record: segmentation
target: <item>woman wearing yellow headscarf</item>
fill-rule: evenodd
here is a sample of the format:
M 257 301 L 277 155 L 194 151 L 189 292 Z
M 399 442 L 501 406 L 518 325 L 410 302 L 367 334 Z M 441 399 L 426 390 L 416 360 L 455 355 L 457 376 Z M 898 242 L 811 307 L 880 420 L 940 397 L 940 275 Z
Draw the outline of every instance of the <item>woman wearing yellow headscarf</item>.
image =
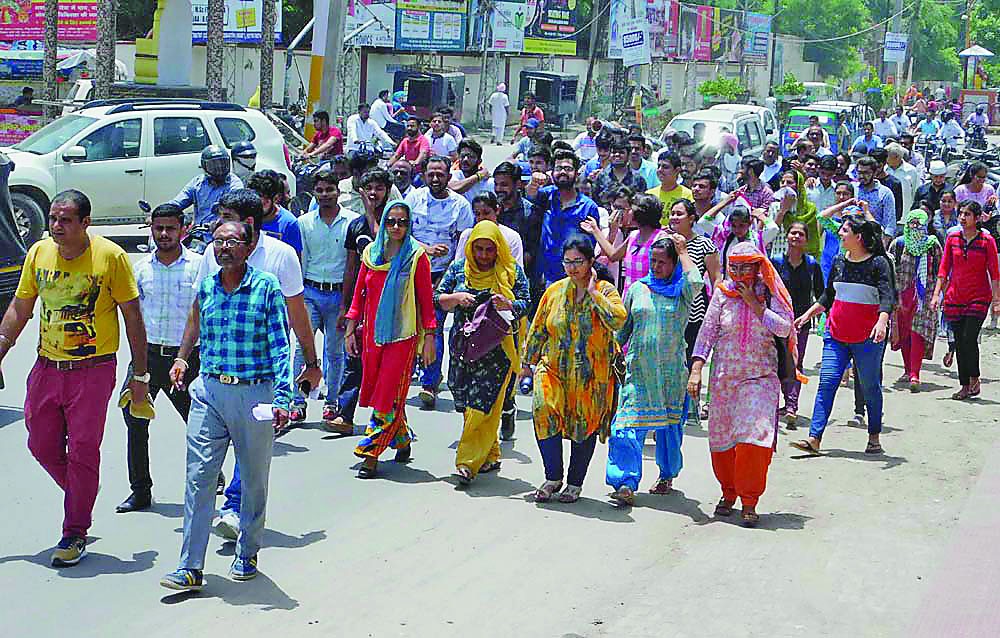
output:
M 456 455 L 457 476 L 463 484 L 469 483 L 478 473 L 499 470 L 500 451 L 497 433 L 505 397 L 520 365 L 516 332 L 517 322 L 526 314 L 530 301 L 530 289 L 525 273 L 513 258 L 497 224 L 491 221 L 481 221 L 473 229 L 465 248 L 464 259 L 458 259 L 449 268 L 439 284 L 434 296 L 435 304 L 444 311 L 456 313 L 448 384 L 457 403 L 464 404 L 464 427 Z M 466 321 L 470 320 L 478 307 L 489 300 L 515 327 L 494 350 L 475 361 L 465 361 L 458 356 L 454 342 Z

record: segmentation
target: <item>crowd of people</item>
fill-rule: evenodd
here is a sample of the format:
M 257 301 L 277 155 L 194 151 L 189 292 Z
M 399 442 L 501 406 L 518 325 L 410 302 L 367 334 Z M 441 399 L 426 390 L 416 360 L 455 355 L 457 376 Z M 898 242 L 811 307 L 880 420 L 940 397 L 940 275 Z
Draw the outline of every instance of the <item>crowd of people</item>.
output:
M 905 385 L 918 393 L 922 361 L 932 358 L 937 337 L 947 336 L 946 367 L 957 358 L 960 387 L 952 398 L 965 401 L 981 393 L 978 341 L 986 317 L 1000 313 L 1000 276 L 995 239 L 997 194 L 986 181 L 986 167 L 973 162 L 953 187 L 939 161 L 915 162 L 911 138 L 861 134 L 864 154 L 834 153 L 822 132 L 810 129 L 785 158 L 773 143 L 758 157 L 736 157 L 739 140 L 674 134 L 657 154 L 638 125 L 626 130 L 592 117 L 573 140 L 557 140 L 545 129 L 544 112 L 529 99 L 521 113 L 513 155 L 492 168 L 483 164 L 483 148 L 439 109 L 426 135 L 413 117 L 386 168 L 364 145 L 395 114 L 389 94 L 348 118 L 346 141 L 324 112 L 316 113 L 317 135 L 305 153 L 333 159 L 314 176 L 313 202 L 298 219 L 287 210 L 288 186 L 276 171 L 255 171 L 243 181 L 231 174 L 225 153 L 203 156 L 205 174 L 151 213 L 152 252 L 133 265 L 118 246 L 89 232 L 91 201 L 77 190 L 55 196 L 49 212 L 49 237 L 31 247 L 15 299 L 0 322 L 0 362 L 8 354 L 41 299 L 38 358 L 28 378 L 25 411 L 29 450 L 65 492 L 63 531 L 51 563 L 66 567 L 82 560 L 97 491 L 101 439 L 115 379 L 119 311 L 123 317 L 132 361 L 118 401 L 127 426 L 128 497 L 116 508 L 122 514 L 151 507 L 148 426 L 161 391 L 188 425 L 183 537 L 178 568 L 160 581 L 173 590 L 200 590 L 210 530 L 237 543 L 230 576 L 243 581 L 258 574 L 273 439 L 307 418 L 307 398 L 322 396 L 324 428 L 357 439 L 358 478 L 379 477 L 381 456 L 392 447 L 395 463 L 409 463 L 414 437 L 405 412 L 409 387 L 416 380 L 422 407 L 435 410 L 444 379 L 464 422 L 455 457 L 455 478 L 463 486 L 501 468 L 501 441 L 515 437 L 515 393 L 533 394 L 533 426 L 545 473 L 533 499 L 577 502 L 598 441 L 609 443 L 606 479 L 616 505 L 632 505 L 642 478 L 644 441 L 653 433 L 658 474 L 648 491 L 668 495 L 683 469 L 684 428 L 707 420 L 710 460 L 722 494 L 714 515 L 731 516 L 740 500 L 742 524 L 754 527 L 780 425 L 797 430 L 806 343 L 815 331 L 824 342 L 808 436 L 791 444 L 808 455 L 820 455 L 835 396 L 847 374 L 854 377 L 855 420 L 868 426 L 867 454 L 882 454 L 883 372 L 886 344 L 902 352 Z M 180 243 L 190 219 L 214 222 L 204 257 Z M 220 470 L 231 443 L 237 465 L 228 483 Z M 367 421 L 357 419 L 357 406 L 372 408 Z M 569 468 L 563 469 L 565 439 L 570 440 Z

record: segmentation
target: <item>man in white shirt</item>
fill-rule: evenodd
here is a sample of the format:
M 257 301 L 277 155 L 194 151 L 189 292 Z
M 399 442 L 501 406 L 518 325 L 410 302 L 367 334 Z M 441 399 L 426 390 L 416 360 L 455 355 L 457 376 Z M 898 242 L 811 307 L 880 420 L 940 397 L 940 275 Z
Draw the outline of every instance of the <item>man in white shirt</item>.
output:
M 593 117 L 588 117 L 586 121 L 586 130 L 578 135 L 572 142 L 573 149 L 584 163 L 597 156 L 597 152 L 595 138 L 597 133 L 603 127 L 601 121 Z
M 896 127 L 891 120 L 887 119 L 887 112 L 884 108 L 878 111 L 878 118 L 873 122 L 874 134 L 884 140 L 888 137 L 896 137 L 898 134 Z
M 904 214 L 911 210 L 914 196 L 921 183 L 921 179 L 918 170 L 906 161 L 909 155 L 908 151 L 901 145 L 897 143 L 891 143 L 884 148 L 887 154 L 886 163 L 886 173 L 897 178 L 902 183 L 903 208 Z
M 836 158 L 831 155 L 820 159 L 818 171 L 818 178 L 812 188 L 807 188 L 807 197 L 816 207 L 818 212 L 822 211 L 836 203 L 835 193 L 836 185 L 832 178 L 836 174 L 838 167 Z
M 942 125 L 938 133 L 938 137 L 945 141 L 950 150 L 957 150 L 958 140 L 965 138 L 965 132 L 951 111 L 946 111 L 941 115 Z
M 482 146 L 470 138 L 465 138 L 458 146 L 459 157 L 458 166 L 451 171 L 451 178 L 448 185 L 450 189 L 462 195 L 470 204 L 475 196 L 482 192 L 493 190 L 490 180 L 490 174 L 482 164 Z
M 491 142 L 498 145 L 502 144 L 509 115 L 509 109 L 510 105 L 509 98 L 506 93 L 506 87 L 505 83 L 501 83 L 496 86 L 496 91 L 490 96 L 488 101 L 491 111 L 492 136 Z
M 896 105 L 894 114 L 890 119 L 897 131 L 897 134 L 901 135 L 903 133 L 910 130 L 911 124 L 910 118 L 904 114 L 903 107 L 898 105 Z
M 428 160 L 424 173 L 424 178 L 427 186 L 413 190 L 405 201 L 411 208 L 411 230 L 413 238 L 424 246 L 431 261 L 432 282 L 436 286 L 455 257 L 458 240 L 462 231 L 473 226 L 475 222 L 470 203 L 462 196 L 449 189 L 448 185 L 451 162 L 446 157 L 435 155 Z M 440 355 L 436 362 L 422 369 L 420 399 L 426 408 L 434 408 L 441 377 L 441 359 Z M 435 339 L 438 353 L 444 354 L 443 328 L 445 316 L 444 311 L 436 310 L 438 323 Z
M 396 144 L 384 130 L 370 115 L 371 111 L 369 105 L 361 102 L 358 106 L 358 112 L 350 116 L 345 123 L 347 144 L 346 148 L 348 152 L 358 150 L 362 143 L 371 144 L 376 138 L 380 140 L 390 148 L 395 148 Z
M 370 116 L 381 128 L 386 129 L 388 123 L 399 124 L 399 122 L 392 116 L 390 94 L 389 90 L 382 90 L 372 104 L 370 108 Z
M 431 154 L 448 157 L 454 162 L 458 157 L 458 144 L 454 137 L 447 130 L 447 126 L 443 115 L 439 113 L 435 113 L 431 120 L 431 128 L 425 135 L 431 147 Z

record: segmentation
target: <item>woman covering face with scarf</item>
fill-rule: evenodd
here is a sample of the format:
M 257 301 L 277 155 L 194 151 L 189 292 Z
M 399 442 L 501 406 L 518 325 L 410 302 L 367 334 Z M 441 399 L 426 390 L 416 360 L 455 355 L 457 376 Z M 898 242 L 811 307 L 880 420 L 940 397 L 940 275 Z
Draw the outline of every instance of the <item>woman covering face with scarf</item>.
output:
M 893 241 L 889 251 L 895 265 L 895 278 L 896 288 L 899 293 L 899 302 L 892 325 L 891 349 L 902 351 L 905 372 L 900 381 L 909 383 L 911 392 L 919 391 L 919 375 L 923 359 L 932 359 L 938 324 L 937 313 L 930 303 L 942 253 L 937 237 L 927 233 L 927 213 L 915 208 L 903 217 L 904 235 Z
M 731 515 L 737 496 L 742 500 L 744 525 L 753 526 L 759 521 L 756 505 L 765 488 L 767 472 L 777 435 L 777 412 L 780 393 L 775 337 L 787 337 L 789 352 L 796 353 L 795 334 L 792 330 L 793 308 L 791 297 L 774 268 L 764 254 L 751 244 L 742 242 L 732 248 L 727 264 L 727 276 L 712 298 L 695 346 L 688 390 L 692 397 L 699 396 L 702 380 L 702 368 L 709 355 L 713 355 L 710 382 L 712 400 L 709 410 L 709 442 L 713 468 L 722 488 L 722 497 L 715 510 L 717 516 Z

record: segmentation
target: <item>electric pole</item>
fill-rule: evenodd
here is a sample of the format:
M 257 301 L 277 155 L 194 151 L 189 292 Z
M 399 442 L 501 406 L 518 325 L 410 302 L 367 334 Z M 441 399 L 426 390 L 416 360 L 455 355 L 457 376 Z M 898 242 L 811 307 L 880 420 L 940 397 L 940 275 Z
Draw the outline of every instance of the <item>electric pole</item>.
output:
M 267 111 L 271 107 L 273 95 L 273 61 L 275 42 L 275 26 L 277 13 L 276 8 L 276 0 L 264 0 L 262 10 L 262 27 L 260 57 L 260 94 L 259 107 L 261 111 Z
M 492 16 L 494 8 L 493 0 L 481 0 L 479 11 L 482 25 L 481 36 L 482 41 L 481 52 L 481 61 L 478 92 L 479 100 L 477 115 L 478 124 L 484 127 L 489 125 L 491 119 L 489 114 L 490 110 L 487 99 L 487 64 L 488 52 L 492 43 Z
M 902 29 L 903 0 L 895 0 L 895 5 L 894 16 L 892 20 L 892 29 L 893 33 L 900 33 Z M 897 88 L 897 93 L 901 83 L 902 63 L 898 61 L 894 62 L 895 68 L 895 85 Z M 907 41 L 907 49 L 912 44 Z
M 587 116 L 592 114 L 596 110 L 589 107 L 590 114 L 583 109 L 589 106 L 588 102 L 592 92 L 591 88 L 594 68 L 597 56 L 597 48 L 599 44 L 599 36 L 602 31 L 601 27 L 604 22 L 601 17 L 605 7 L 612 0 L 592 0 L 592 10 L 593 14 L 590 26 L 590 36 L 588 56 L 588 65 L 581 102 L 577 114 L 577 122 L 583 122 Z
M 342 101 L 340 78 L 339 78 L 343 56 L 347 3 L 342 1 L 318 0 L 328 2 L 328 8 L 322 64 L 322 81 L 320 89 L 320 104 L 331 113 L 331 118 L 335 117 Z M 346 113 L 338 113 L 346 119 Z
M 224 0 L 208 0 L 207 9 L 206 56 L 206 83 L 211 101 L 223 101 L 223 73 L 224 25 L 226 8 Z
M 117 0 L 99 0 L 97 19 L 98 25 L 98 39 L 96 48 L 95 95 L 96 99 L 108 99 L 111 95 L 111 85 L 114 81 L 115 71 L 116 11 Z

